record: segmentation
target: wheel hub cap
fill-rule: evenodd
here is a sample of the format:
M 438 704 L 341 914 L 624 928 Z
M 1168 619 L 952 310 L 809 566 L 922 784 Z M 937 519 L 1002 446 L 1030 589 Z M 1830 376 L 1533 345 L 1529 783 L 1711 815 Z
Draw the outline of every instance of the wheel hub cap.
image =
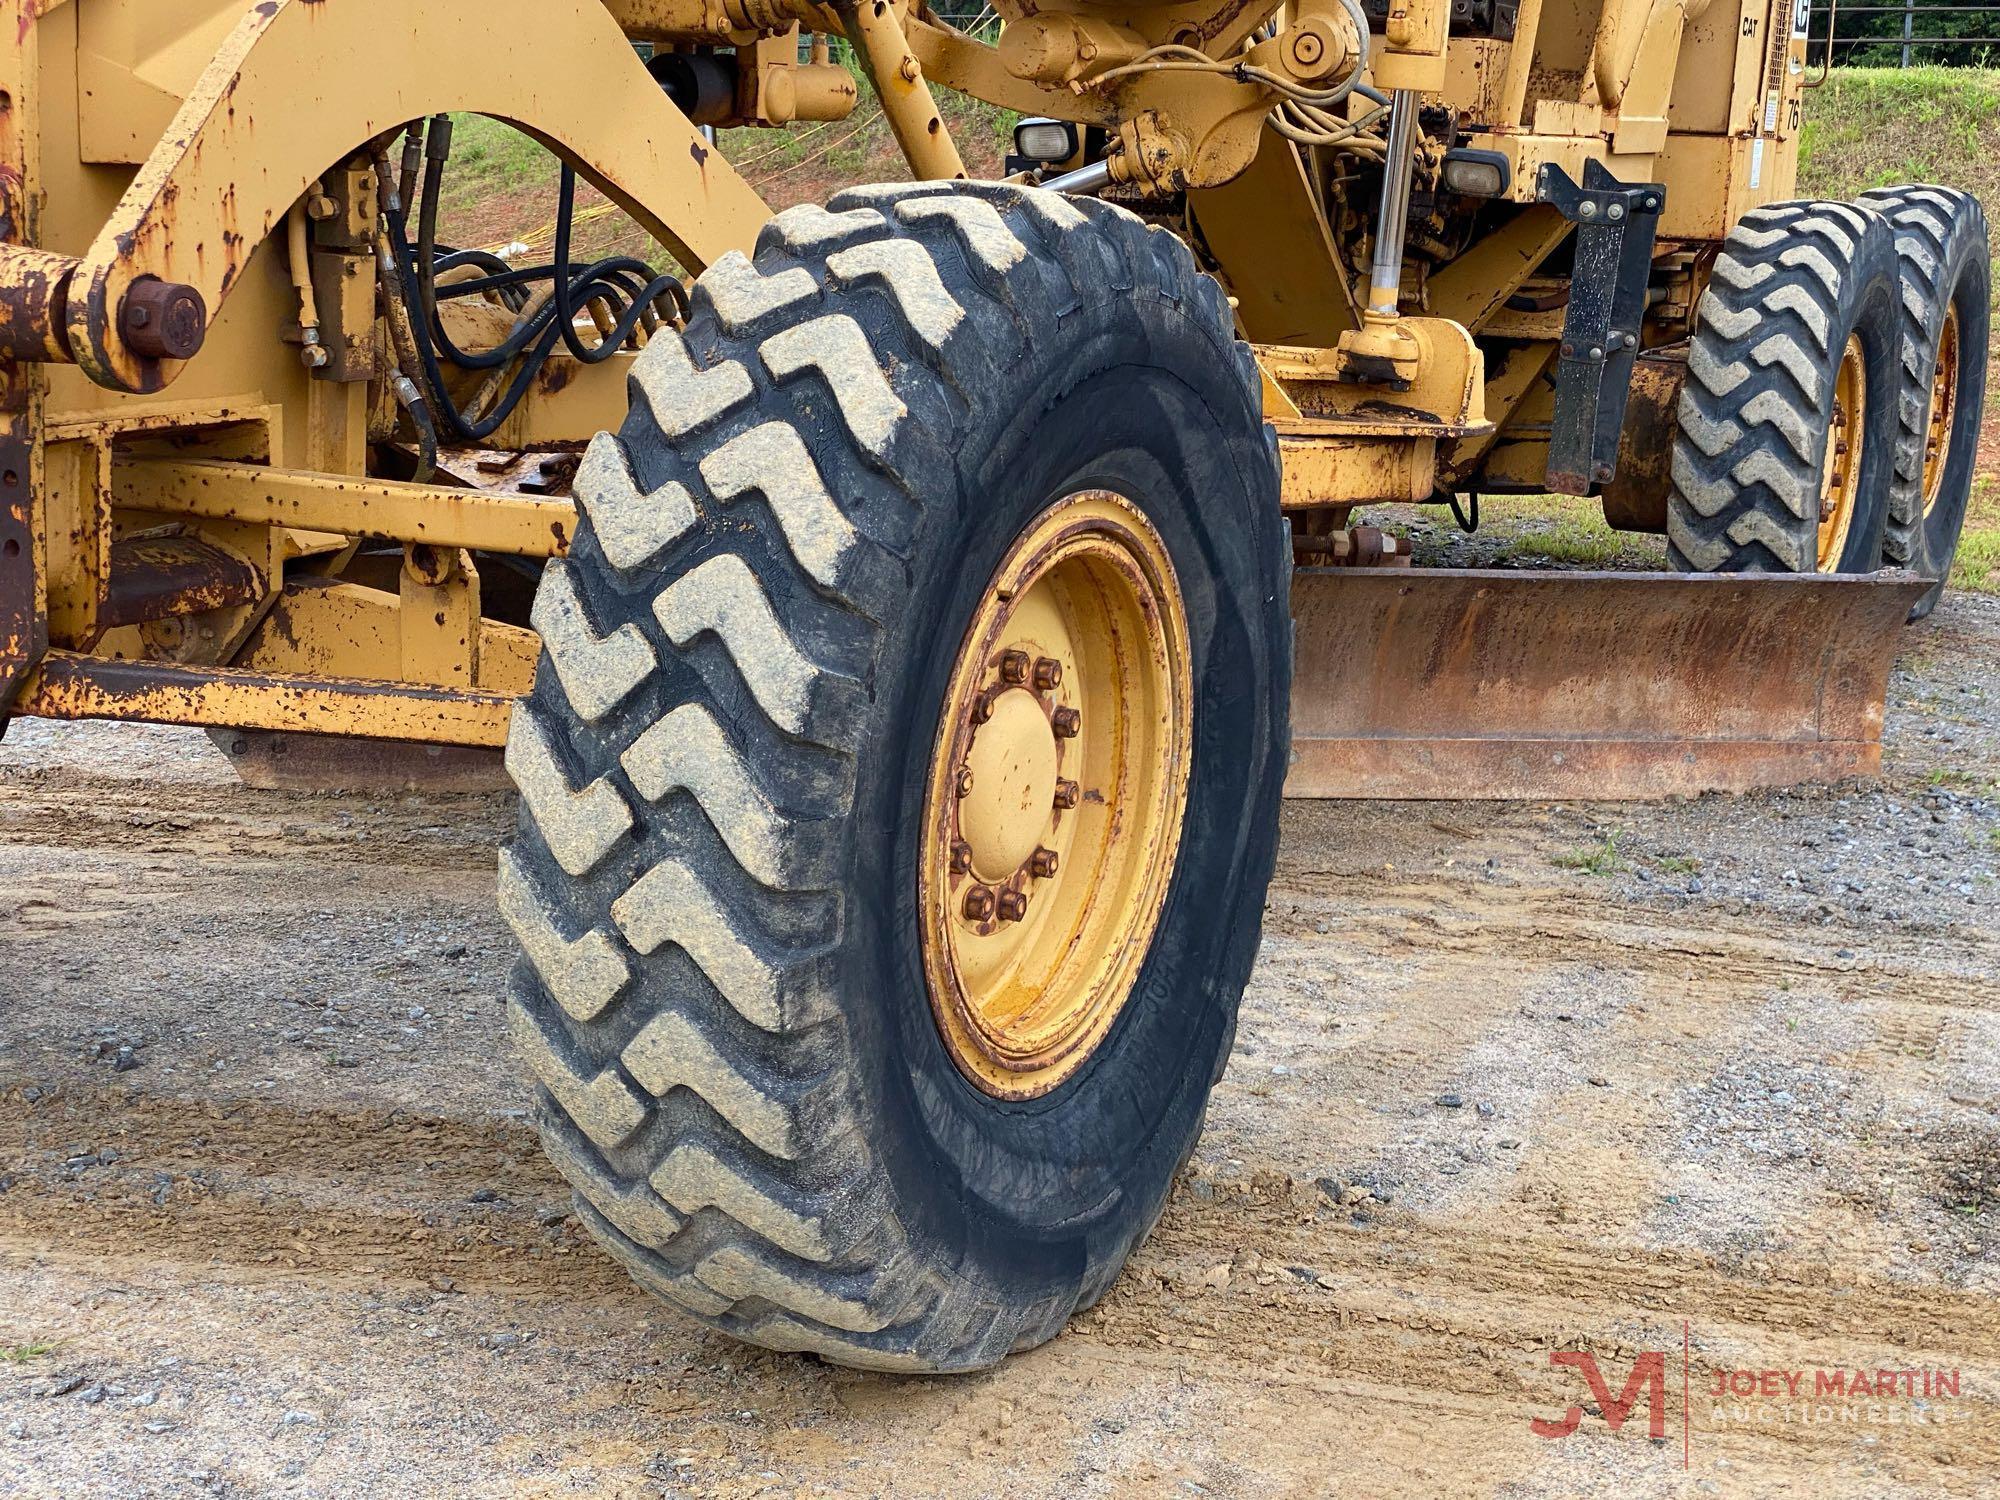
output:
M 972 875 L 986 883 L 1010 881 L 1023 869 L 1053 824 L 1059 756 L 1048 708 L 1024 687 L 998 692 L 987 720 L 975 729 L 964 767 L 970 774 L 970 788 L 959 807 L 959 827 L 972 856 Z

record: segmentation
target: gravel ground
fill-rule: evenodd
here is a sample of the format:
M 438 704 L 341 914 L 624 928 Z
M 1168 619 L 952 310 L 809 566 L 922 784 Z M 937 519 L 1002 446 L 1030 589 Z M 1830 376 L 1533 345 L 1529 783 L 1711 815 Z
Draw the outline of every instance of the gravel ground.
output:
M 1108 1298 L 1054 1343 L 977 1378 L 900 1381 L 747 1350 L 690 1326 L 631 1286 L 584 1235 L 528 1127 L 501 1020 L 507 936 L 491 909 L 493 850 L 512 818 L 505 797 L 304 795 L 242 788 L 201 736 L 137 726 L 14 724 L 0 756 L 0 1494 L 35 1496 L 740 1495 L 1985 1495 L 2000 1487 L 2000 886 L 2000 603 L 1952 597 L 1910 640 L 1894 689 L 1880 782 L 1648 804 L 1292 804 L 1234 1060 L 1167 1217 Z M 1959 1389 L 1806 1404 L 1708 1395 L 1720 1380 L 1836 1370 L 1958 1371 Z M 1663 1433 L 1651 1439 L 1647 1401 L 1614 1433 L 1605 1406 L 1648 1350 L 1663 1355 Z M 1603 1399 L 1551 1356 L 1579 1349 L 1602 1361 Z M 1544 1440 L 1529 1426 L 1576 1405 L 1575 1435 Z

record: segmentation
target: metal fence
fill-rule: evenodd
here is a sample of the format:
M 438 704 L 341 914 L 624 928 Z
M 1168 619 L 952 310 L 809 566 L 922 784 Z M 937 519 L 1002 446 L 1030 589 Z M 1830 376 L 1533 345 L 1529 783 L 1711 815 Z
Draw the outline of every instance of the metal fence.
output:
M 1902 4 L 1875 3 L 1814 5 L 1811 14 L 1807 55 L 1815 65 L 1824 61 L 1830 51 L 1833 65 L 1897 66 L 1930 65 L 1973 67 L 2000 66 L 2000 4 L 1980 5 L 1905 0 Z

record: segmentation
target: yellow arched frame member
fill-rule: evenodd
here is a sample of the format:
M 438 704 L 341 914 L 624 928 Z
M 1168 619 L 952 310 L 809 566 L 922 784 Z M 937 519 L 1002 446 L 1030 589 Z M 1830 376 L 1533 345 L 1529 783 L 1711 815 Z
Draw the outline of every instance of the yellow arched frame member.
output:
M 142 276 L 192 286 L 213 317 L 252 255 L 315 178 L 372 138 L 414 119 L 442 112 L 482 113 L 513 124 L 561 155 L 697 272 L 732 247 L 749 251 L 770 209 L 664 96 L 601 0 L 260 0 L 230 33 L 92 245 L 72 281 L 66 326 L 77 362 L 97 384 L 132 393 L 162 389 L 179 373 L 177 361 L 147 359 L 122 344 L 117 317 L 124 293 Z

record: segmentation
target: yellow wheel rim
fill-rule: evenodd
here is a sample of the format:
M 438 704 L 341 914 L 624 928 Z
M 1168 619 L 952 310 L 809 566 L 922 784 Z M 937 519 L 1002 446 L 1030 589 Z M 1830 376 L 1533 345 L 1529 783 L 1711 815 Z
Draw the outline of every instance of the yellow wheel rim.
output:
M 1940 332 L 1929 399 L 1922 495 L 1923 512 L 1927 517 L 1939 497 L 1946 460 L 1950 449 L 1957 403 L 1957 386 L 1960 354 L 1958 316 L 1955 304 L 1947 304 L 1946 316 Z
M 1817 572 L 1837 572 L 1857 510 L 1866 408 L 1866 360 L 1859 334 L 1849 334 L 1835 380 L 1834 403 L 1824 459 L 1817 540 Z
M 933 1015 L 953 1061 L 970 1082 L 997 1098 L 1024 1099 L 1047 1093 L 1076 1071 L 1108 1032 L 1128 997 L 1163 907 L 1180 839 L 1191 754 L 1191 689 L 1185 608 L 1169 556 L 1156 530 L 1132 504 L 1109 491 L 1085 491 L 1061 500 L 1030 522 L 996 571 L 962 642 L 945 697 L 927 781 L 919 872 L 920 942 Z

